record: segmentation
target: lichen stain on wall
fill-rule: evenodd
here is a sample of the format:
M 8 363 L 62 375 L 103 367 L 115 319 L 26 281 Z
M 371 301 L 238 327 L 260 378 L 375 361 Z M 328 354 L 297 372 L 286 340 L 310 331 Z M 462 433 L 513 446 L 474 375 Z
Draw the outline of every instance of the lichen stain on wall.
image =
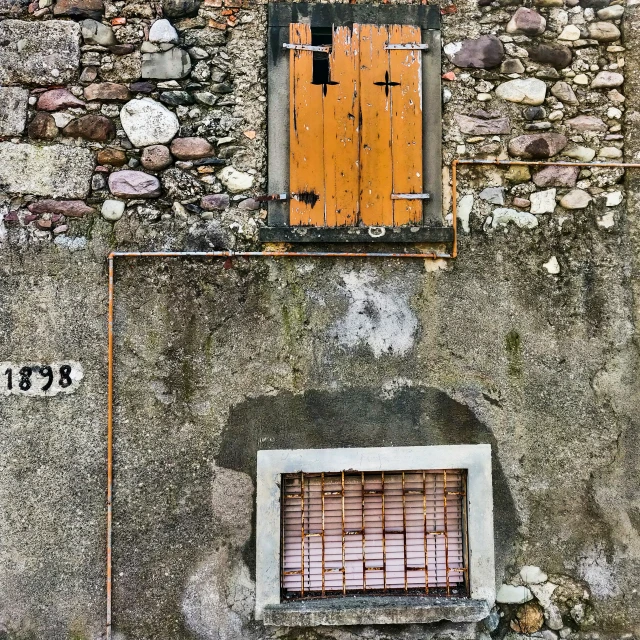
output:
M 346 314 L 332 325 L 329 332 L 342 347 L 351 348 L 364 346 L 370 349 L 376 358 L 386 355 L 402 356 L 409 352 L 414 344 L 418 327 L 418 321 L 409 304 L 406 288 L 395 278 L 390 281 L 379 282 L 378 275 L 371 271 L 355 272 L 351 271 L 342 275 L 343 284 L 340 288 L 348 301 L 348 308 Z

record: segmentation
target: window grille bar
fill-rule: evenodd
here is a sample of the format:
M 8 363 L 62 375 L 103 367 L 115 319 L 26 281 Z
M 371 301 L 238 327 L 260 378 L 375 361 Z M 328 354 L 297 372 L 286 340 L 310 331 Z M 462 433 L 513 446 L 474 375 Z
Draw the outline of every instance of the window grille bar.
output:
M 367 586 L 366 581 L 367 566 L 366 568 L 366 516 L 365 483 L 365 476 L 364 472 L 361 472 L 361 481 L 362 503 L 362 569 L 363 589 L 366 593 Z
M 321 587 L 322 595 L 325 596 L 325 481 L 324 472 L 321 475 L 321 491 L 322 513 L 322 541 L 321 580 Z
M 301 489 L 301 558 L 301 595 L 304 596 L 305 578 L 305 557 L 304 552 L 305 546 L 305 542 L 304 503 L 304 494 L 305 490 L 304 481 L 304 474 L 302 471 L 300 475 Z
M 403 529 L 403 542 L 404 550 L 403 548 L 404 580 L 404 588 L 406 593 L 408 590 L 408 577 L 407 566 L 408 562 L 407 551 L 407 531 L 406 508 L 406 495 L 405 472 L 402 472 L 402 507 Z
M 342 586 L 343 596 L 346 592 L 346 567 L 345 556 L 346 558 L 345 549 L 346 540 L 345 531 L 345 480 L 344 471 L 341 472 L 341 486 L 342 490 L 341 495 L 341 507 L 342 529 Z
M 445 549 L 446 591 L 448 597 L 450 594 L 450 582 L 449 569 L 448 526 L 447 492 L 447 471 L 443 470 L 443 491 L 444 513 L 444 535 Z
M 385 475 L 383 471 L 381 475 L 382 491 L 381 495 L 382 499 L 382 540 L 383 562 L 383 591 L 386 591 L 387 587 L 387 564 L 386 557 L 387 559 L 386 550 L 386 525 L 385 502 Z
M 426 471 L 423 471 L 423 505 L 424 527 L 424 552 L 425 574 L 425 594 L 429 594 L 429 580 L 428 557 L 428 534 L 427 511 L 427 488 L 426 479 L 427 481 Z

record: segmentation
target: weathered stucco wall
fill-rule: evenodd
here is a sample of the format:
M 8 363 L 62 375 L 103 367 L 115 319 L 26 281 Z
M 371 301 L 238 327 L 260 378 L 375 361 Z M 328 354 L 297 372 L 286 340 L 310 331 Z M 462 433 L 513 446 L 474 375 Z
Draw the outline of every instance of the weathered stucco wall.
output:
M 544 612 L 543 639 L 622 638 L 640 634 L 640 499 L 638 495 L 637 214 L 640 195 L 637 173 L 591 169 L 537 177 L 505 168 L 460 169 L 460 256 L 453 262 L 342 259 L 118 260 L 116 264 L 114 579 L 114 629 L 117 640 L 155 639 L 324 638 L 520 638 Z M 95 639 L 104 634 L 106 371 L 106 256 L 112 249 L 253 249 L 264 214 L 253 198 L 266 188 L 266 5 L 227 0 L 169 2 L 162 8 L 179 33 L 179 44 L 148 42 L 149 28 L 162 9 L 156 3 L 0 0 L 0 93 L 0 362 L 45 364 L 78 361 L 85 375 L 73 392 L 47 397 L 0 395 L 0 639 Z M 522 584 L 521 567 L 539 566 L 548 579 L 530 586 L 529 627 L 518 603 L 500 603 L 486 624 L 301 629 L 267 629 L 253 620 L 255 454 L 263 448 L 477 443 L 493 445 L 498 583 Z M 453 157 L 587 159 L 640 161 L 639 10 L 603 0 L 540 0 L 508 28 L 520 3 L 463 0 L 454 11 L 443 6 L 445 211 L 450 211 L 449 163 Z M 523 104 L 507 83 L 525 79 L 534 94 Z M 591 86 L 604 73 L 610 87 Z M 64 85 L 70 93 L 41 91 Z

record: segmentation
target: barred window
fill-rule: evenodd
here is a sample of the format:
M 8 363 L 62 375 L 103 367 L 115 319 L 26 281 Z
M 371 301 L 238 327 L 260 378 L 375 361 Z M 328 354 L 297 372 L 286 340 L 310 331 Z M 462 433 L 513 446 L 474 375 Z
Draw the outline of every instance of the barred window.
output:
M 469 595 L 467 550 L 466 471 L 449 469 L 381 472 L 298 473 L 282 475 L 282 519 L 281 586 L 283 600 L 348 595 L 425 595 L 465 597 Z

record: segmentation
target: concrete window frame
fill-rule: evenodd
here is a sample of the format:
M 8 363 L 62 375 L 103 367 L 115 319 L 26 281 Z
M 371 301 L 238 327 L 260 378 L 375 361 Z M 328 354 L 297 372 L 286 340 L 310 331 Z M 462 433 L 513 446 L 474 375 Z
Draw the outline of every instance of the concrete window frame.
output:
M 268 201 L 268 226 L 259 229 L 260 241 L 268 242 L 324 243 L 365 242 L 388 243 L 407 242 L 448 243 L 453 241 L 453 228 L 444 226 L 442 199 L 442 121 L 440 12 L 438 5 L 394 5 L 290 3 L 271 2 L 268 11 L 268 80 L 267 97 L 268 119 L 268 194 L 289 194 L 289 71 L 289 52 L 282 46 L 289 42 L 289 24 L 298 22 L 307 23 L 313 28 L 329 28 L 334 25 L 379 24 L 415 25 L 421 28 L 422 40 L 429 48 L 422 60 L 423 116 L 423 188 L 431 197 L 424 202 L 422 225 L 388 228 L 380 235 L 381 227 L 297 227 L 289 225 L 289 199 Z
M 475 622 L 487 617 L 495 601 L 495 578 L 491 446 L 486 444 L 461 445 L 331 449 L 269 450 L 259 451 L 257 457 L 256 567 L 256 619 L 275 626 L 311 626 L 324 625 L 425 623 L 447 620 L 454 622 Z M 389 596 L 337 598 L 281 602 L 280 574 L 281 546 L 281 478 L 283 474 L 296 473 L 340 472 L 349 469 L 364 471 L 403 471 L 437 469 L 462 469 L 467 471 L 467 517 L 470 598 L 448 598 Z

